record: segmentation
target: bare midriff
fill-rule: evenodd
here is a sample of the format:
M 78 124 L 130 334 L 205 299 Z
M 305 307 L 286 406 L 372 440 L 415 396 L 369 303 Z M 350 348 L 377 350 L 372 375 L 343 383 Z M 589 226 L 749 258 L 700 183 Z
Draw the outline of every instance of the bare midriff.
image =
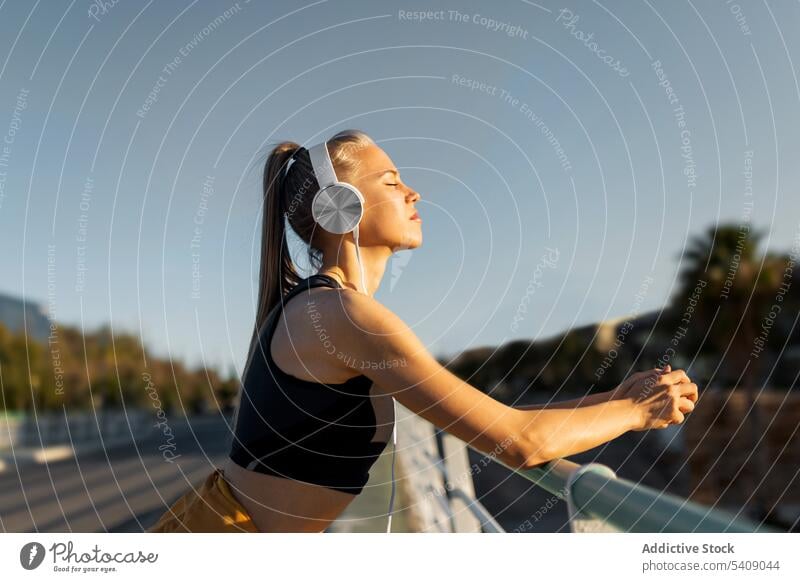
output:
M 345 509 L 353 500 L 356 495 L 307 483 L 260 473 L 245 469 L 227 457 L 220 467 L 224 472 L 224 477 L 233 494 L 250 515 L 256 528 L 261 532 L 278 532 L 315 533 L 323 532 Z

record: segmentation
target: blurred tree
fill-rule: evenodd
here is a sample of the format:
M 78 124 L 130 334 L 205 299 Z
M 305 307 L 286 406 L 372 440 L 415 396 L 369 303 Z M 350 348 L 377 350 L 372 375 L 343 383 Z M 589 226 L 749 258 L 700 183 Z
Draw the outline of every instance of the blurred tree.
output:
M 751 356 L 757 336 L 764 320 L 773 309 L 789 262 L 789 256 L 768 253 L 760 254 L 758 249 L 765 232 L 755 231 L 746 224 L 721 224 L 709 227 L 704 234 L 693 237 L 683 256 L 685 262 L 680 273 L 680 285 L 673 303 L 673 315 L 677 323 L 683 316 L 683 311 L 699 282 L 707 281 L 692 317 L 687 348 L 718 360 L 717 381 L 746 391 L 749 406 L 748 423 L 754 449 L 755 468 L 753 472 L 754 508 L 763 515 L 767 513 L 757 484 L 768 468 L 764 447 L 758 445 L 765 432 L 761 409 L 757 404 L 760 360 Z M 772 342 L 779 340 L 773 336 Z
M 153 401 L 147 392 L 143 374 L 149 373 L 162 407 L 167 412 L 184 408 L 189 413 L 221 408 L 230 410 L 238 393 L 238 380 L 231 378 L 223 380 L 218 371 L 201 366 L 191 372 L 180 362 L 154 357 L 147 352 L 137 337 L 131 334 L 114 334 L 108 326 L 84 333 L 70 326 L 56 326 L 53 341 L 43 344 L 9 330 L 0 323 L 0 386 L 2 393 L 0 408 L 8 411 L 58 410 L 65 406 L 68 411 L 98 408 L 143 407 L 153 408 Z

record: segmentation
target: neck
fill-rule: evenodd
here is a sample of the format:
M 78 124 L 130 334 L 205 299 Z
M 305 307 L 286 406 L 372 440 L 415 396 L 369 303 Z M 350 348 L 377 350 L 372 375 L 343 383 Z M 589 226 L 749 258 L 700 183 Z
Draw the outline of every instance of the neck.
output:
M 393 253 L 388 247 L 380 246 L 359 247 L 361 259 L 361 266 L 364 270 L 364 281 L 366 285 L 366 290 L 362 288 L 359 264 L 354 241 L 350 235 L 342 240 L 341 245 L 327 251 L 323 251 L 323 261 L 319 272 L 336 277 L 345 287 L 373 296 L 379 286 L 388 260 Z

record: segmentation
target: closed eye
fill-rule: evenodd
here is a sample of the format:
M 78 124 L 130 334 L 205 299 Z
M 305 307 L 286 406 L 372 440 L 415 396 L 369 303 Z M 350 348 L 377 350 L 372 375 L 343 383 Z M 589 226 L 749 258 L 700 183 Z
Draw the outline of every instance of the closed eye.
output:
M 385 185 L 396 186 L 399 184 L 395 183 L 388 183 Z

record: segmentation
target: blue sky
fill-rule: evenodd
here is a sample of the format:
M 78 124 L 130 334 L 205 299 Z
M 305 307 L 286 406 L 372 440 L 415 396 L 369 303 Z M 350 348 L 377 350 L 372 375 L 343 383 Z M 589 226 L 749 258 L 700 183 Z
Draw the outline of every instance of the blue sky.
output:
M 712 2 L 371 2 L 106 2 L 50 3 L 6 0 L 0 4 L 0 221 L 0 290 L 48 304 L 59 321 L 91 328 L 104 323 L 139 334 L 156 353 L 217 366 L 242 366 L 255 310 L 260 212 L 259 172 L 268 144 L 288 139 L 309 145 L 344 128 L 361 128 L 379 142 L 421 197 L 424 245 L 393 257 L 377 298 L 401 316 L 436 356 L 520 338 L 546 337 L 573 326 L 663 306 L 673 291 L 681 250 L 689 237 L 717 220 L 740 221 L 746 207 L 745 158 L 752 159 L 753 224 L 769 230 L 767 247 L 788 250 L 800 226 L 800 199 L 797 194 L 800 96 L 797 79 L 799 4 Z M 653 280 L 642 299 L 636 297 L 648 276 Z

